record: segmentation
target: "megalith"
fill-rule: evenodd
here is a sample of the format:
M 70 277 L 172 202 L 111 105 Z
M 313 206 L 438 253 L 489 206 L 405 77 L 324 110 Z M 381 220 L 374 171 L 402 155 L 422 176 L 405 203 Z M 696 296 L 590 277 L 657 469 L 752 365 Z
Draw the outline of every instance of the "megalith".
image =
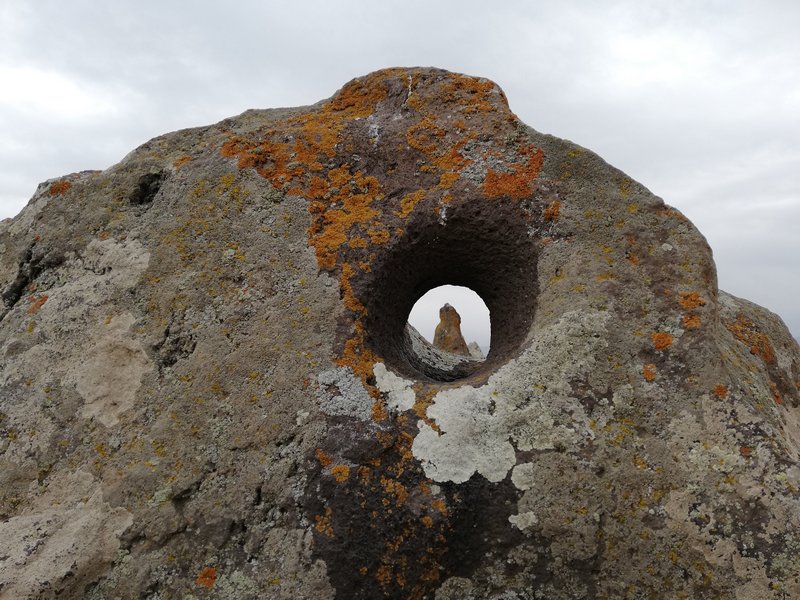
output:
M 438 599 L 493 598 L 800 598 L 800 349 L 780 319 L 769 311 L 718 290 L 711 249 L 691 222 L 648 190 L 580 145 L 538 132 L 518 120 L 494 82 L 435 69 L 397 69 L 376 72 L 349 82 L 331 98 L 308 107 L 249 111 L 211 126 L 165 134 L 142 145 L 108 170 L 75 173 L 44 182 L 20 215 L 0 226 L 0 598 Z M 406 323 L 410 308 L 425 292 L 444 283 L 469 287 L 483 298 L 491 313 L 491 347 L 485 359 L 443 359 Z

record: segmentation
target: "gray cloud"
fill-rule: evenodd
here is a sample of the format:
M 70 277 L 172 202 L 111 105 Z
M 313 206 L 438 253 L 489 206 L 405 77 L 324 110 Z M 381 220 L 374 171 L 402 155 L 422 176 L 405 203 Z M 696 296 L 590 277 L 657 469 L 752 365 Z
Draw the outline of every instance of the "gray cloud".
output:
M 491 78 L 503 87 L 516 114 L 536 129 L 573 140 L 593 150 L 687 214 L 707 237 L 715 252 L 721 287 L 779 312 L 796 335 L 800 336 L 799 280 L 800 241 L 793 231 L 799 215 L 800 81 L 798 77 L 800 4 L 786 0 L 763 3 L 681 0 L 659 4 L 624 1 L 597 3 L 507 2 L 323 2 L 161 2 L 113 3 L 51 0 L 32 3 L 0 2 L 0 74 L 4 83 L 0 98 L 0 218 L 18 213 L 40 181 L 72 171 L 109 166 L 147 139 L 171 130 L 211 123 L 249 108 L 310 104 L 328 96 L 349 79 L 389 65 L 431 65 Z

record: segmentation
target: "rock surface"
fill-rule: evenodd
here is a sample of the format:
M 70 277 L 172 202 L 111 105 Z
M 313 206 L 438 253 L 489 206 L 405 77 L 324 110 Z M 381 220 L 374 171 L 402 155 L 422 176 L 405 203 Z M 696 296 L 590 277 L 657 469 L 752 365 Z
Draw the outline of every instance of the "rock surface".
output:
M 471 357 L 482 360 L 486 357 L 483 352 L 478 343 L 473 341 L 468 344 L 468 350 Z
M 444 351 L 464 356 L 471 356 L 471 353 L 463 337 L 460 326 L 461 322 L 461 317 L 454 307 L 449 304 L 445 304 L 439 311 L 440 320 L 435 329 L 433 344 L 437 348 Z
M 151 140 L 105 171 L 77 173 L 43 183 L 20 215 L 0 227 L 0 598 L 339 598 L 800 598 L 800 350 L 777 315 L 719 291 L 710 250 L 702 236 L 682 214 L 591 152 L 570 142 L 537 132 L 518 121 L 493 82 L 433 69 L 390 69 L 351 81 L 328 101 L 304 108 L 250 111 L 212 126 L 173 133 Z M 488 359 L 447 365 L 421 360 L 405 322 L 413 303 L 427 290 L 445 283 L 468 286 L 482 296 L 493 317 Z

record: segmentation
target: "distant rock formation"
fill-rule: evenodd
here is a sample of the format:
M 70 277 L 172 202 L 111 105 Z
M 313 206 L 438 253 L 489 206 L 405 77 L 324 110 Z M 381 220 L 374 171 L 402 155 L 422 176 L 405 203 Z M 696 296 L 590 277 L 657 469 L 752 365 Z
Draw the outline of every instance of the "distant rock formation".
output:
M 777 315 L 719 290 L 710 247 L 685 216 L 586 148 L 527 127 L 510 111 L 504 93 L 490 81 L 434 69 L 387 69 L 351 81 L 331 98 L 308 107 L 249 111 L 214 125 L 170 133 L 149 141 L 103 172 L 75 173 L 42 183 L 23 212 L 0 227 L 0 599 L 172 598 L 360 600 L 383 599 L 800 598 L 800 348 Z M 491 353 L 482 361 L 437 350 L 407 324 L 407 316 L 421 293 L 446 280 L 478 291 L 492 314 Z
M 481 348 L 477 342 L 473 341 L 468 344 L 469 353 L 472 358 L 483 360 L 485 356 Z
M 435 329 L 433 344 L 438 349 L 464 356 L 471 356 L 469 348 L 463 337 L 460 327 L 461 317 L 454 307 L 447 303 L 439 309 L 440 321 Z

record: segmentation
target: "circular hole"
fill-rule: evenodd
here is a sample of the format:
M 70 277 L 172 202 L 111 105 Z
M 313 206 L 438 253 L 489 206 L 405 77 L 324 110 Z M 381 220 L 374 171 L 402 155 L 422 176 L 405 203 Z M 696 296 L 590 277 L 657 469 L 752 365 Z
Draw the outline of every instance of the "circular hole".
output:
M 462 198 L 449 206 L 446 221 L 434 212 L 420 211 L 413 213 L 406 225 L 406 235 L 376 253 L 370 269 L 353 277 L 350 284 L 365 307 L 364 326 L 367 345 L 396 373 L 422 381 L 446 382 L 469 377 L 476 381 L 487 377 L 500 366 L 519 353 L 528 336 L 535 312 L 538 293 L 537 252 L 531 219 L 517 202 L 497 198 L 488 206 L 479 198 Z M 426 292 L 446 284 L 468 287 L 480 296 L 491 314 L 490 348 L 484 361 L 465 361 L 451 368 L 441 368 L 421 359 L 410 328 L 407 324 L 412 308 Z
M 463 339 L 464 346 L 473 358 L 483 360 L 490 349 L 490 315 L 488 307 L 477 293 L 465 286 L 443 285 L 427 291 L 415 304 L 408 317 L 408 323 L 417 330 L 426 341 L 442 350 L 458 351 L 456 346 L 460 346 L 457 338 Z M 458 334 L 449 330 L 453 328 L 451 322 L 456 314 L 458 318 Z M 440 340 L 436 344 L 435 333 L 441 321 L 443 326 L 440 330 Z M 442 315 L 442 309 L 449 304 L 456 313 L 446 310 Z M 454 338 L 455 345 L 446 343 L 450 337 Z M 443 336 L 445 343 L 441 344 Z

